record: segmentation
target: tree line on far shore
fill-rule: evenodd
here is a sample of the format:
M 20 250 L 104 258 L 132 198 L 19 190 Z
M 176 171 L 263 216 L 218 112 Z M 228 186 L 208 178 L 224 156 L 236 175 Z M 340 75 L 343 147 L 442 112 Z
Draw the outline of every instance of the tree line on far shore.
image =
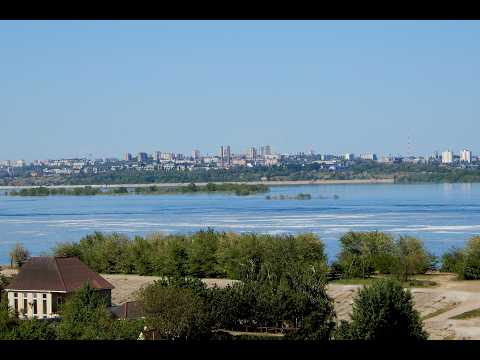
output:
M 215 192 L 224 193 L 232 193 L 239 196 L 249 195 L 259 193 L 264 193 L 269 191 L 269 187 L 263 184 L 245 184 L 225 183 L 221 184 L 209 183 L 205 185 L 196 185 L 194 182 L 187 185 L 167 187 L 162 187 L 155 185 L 144 187 L 135 187 L 131 192 L 125 187 L 117 187 L 106 190 L 90 186 L 78 187 L 69 189 L 61 187 L 57 188 L 39 187 L 25 188 L 18 190 L 13 190 L 7 193 L 9 196 L 53 196 L 57 195 L 68 196 L 81 196 L 112 195 L 141 194 L 152 195 L 192 193 L 202 192 L 211 193 Z

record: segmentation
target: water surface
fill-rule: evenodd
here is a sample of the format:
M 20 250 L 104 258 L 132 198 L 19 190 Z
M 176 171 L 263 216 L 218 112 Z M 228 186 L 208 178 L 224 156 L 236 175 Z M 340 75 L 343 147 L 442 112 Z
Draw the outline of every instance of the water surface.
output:
M 379 184 L 325 185 L 272 187 L 270 195 L 283 194 L 293 196 L 301 192 L 312 194 L 312 200 L 265 200 L 265 194 L 244 197 L 216 194 L 94 196 L 10 197 L 0 195 L 0 264 L 9 262 L 8 253 L 16 242 L 22 242 L 34 256 L 50 251 L 56 242 L 77 241 L 84 235 L 95 231 L 118 232 L 130 235 L 157 232 L 172 233 L 179 232 L 184 233 L 212 227 L 216 230 L 245 232 L 284 233 L 315 232 L 325 241 L 328 257 L 332 260 L 339 250 L 338 238 L 348 230 L 365 231 L 378 230 L 392 233 L 416 236 L 424 240 L 429 250 L 438 255 L 452 246 L 463 246 L 471 236 L 480 234 L 480 184 Z M 335 193 L 340 198 L 334 199 Z

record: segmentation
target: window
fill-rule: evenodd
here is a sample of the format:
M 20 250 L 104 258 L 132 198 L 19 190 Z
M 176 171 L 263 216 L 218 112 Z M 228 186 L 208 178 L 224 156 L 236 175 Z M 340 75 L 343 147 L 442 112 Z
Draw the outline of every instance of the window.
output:
M 15 292 L 14 295 L 14 311 L 17 312 L 18 312 L 19 309 L 18 304 L 18 293 Z
M 47 294 L 43 294 L 42 296 L 43 300 L 43 307 L 42 312 L 44 316 L 47 314 Z
M 63 304 L 63 299 L 62 297 L 58 297 L 57 300 L 57 308 L 60 309 Z
M 23 296 L 23 307 L 22 311 L 23 315 L 26 315 L 28 310 L 28 304 L 27 293 L 24 293 Z
M 33 295 L 33 315 L 37 315 L 38 311 L 37 306 L 37 295 L 35 292 Z

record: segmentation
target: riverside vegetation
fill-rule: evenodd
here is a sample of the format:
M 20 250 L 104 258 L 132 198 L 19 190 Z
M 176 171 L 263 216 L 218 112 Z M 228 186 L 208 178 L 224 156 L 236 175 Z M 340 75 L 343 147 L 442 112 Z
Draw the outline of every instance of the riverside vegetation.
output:
M 329 270 L 323 244 L 314 234 L 285 235 L 238 234 L 218 232 L 209 229 L 190 235 L 153 235 L 147 238 L 137 237 L 130 239 L 122 235 L 94 233 L 85 237 L 78 243 L 60 244 L 54 250 L 55 255 L 77 256 L 98 272 L 150 274 L 162 275 L 162 279 L 142 289 L 137 296 L 145 318 L 140 321 L 113 320 L 109 315 L 105 304 L 88 285 L 70 297 L 61 310 L 61 319 L 53 322 L 31 320 L 17 321 L 6 308 L 4 296 L 0 310 L 0 337 L 14 339 L 135 339 L 144 327 L 155 332 L 156 338 L 174 340 L 244 339 L 248 337 L 230 335 L 230 331 L 281 331 L 285 336 L 276 339 L 307 340 L 352 339 L 379 339 L 392 337 L 404 339 L 425 339 L 427 335 L 422 329 L 422 323 L 412 303 L 409 291 L 404 292 L 399 282 L 393 279 L 380 280 L 362 290 L 354 301 L 354 309 L 351 322 L 337 322 L 332 300 L 326 293 Z M 360 257 L 359 262 L 348 256 L 340 256 L 337 267 L 346 266 L 345 276 L 358 275 L 366 276 L 379 264 L 385 265 L 385 261 L 376 261 L 377 251 L 357 252 L 353 243 L 384 243 L 389 241 L 375 233 L 349 234 L 343 244 L 345 252 Z M 409 259 L 424 258 L 422 248 L 406 246 L 410 251 L 404 251 L 399 239 L 393 246 L 394 264 L 410 264 Z M 225 288 L 207 288 L 200 277 L 227 277 L 241 281 Z M 425 266 L 416 267 L 417 260 L 408 272 L 425 271 Z M 384 332 L 386 320 L 395 327 L 388 332 Z M 392 301 L 378 301 L 385 297 Z
M 194 182 L 184 186 L 168 187 L 161 187 L 153 185 L 146 187 L 135 187 L 131 193 L 126 187 L 121 187 L 105 190 L 88 186 L 70 189 L 66 188 L 51 188 L 43 187 L 29 188 L 18 190 L 12 190 L 7 194 L 11 196 L 52 196 L 56 195 L 71 196 L 117 195 L 140 194 L 153 195 L 193 193 L 201 193 L 203 192 L 212 193 L 216 192 L 221 193 L 233 193 L 236 195 L 242 196 L 260 193 L 264 193 L 269 191 L 269 187 L 261 184 L 257 185 L 249 184 L 235 184 L 229 183 L 219 184 L 209 183 L 203 186 L 196 185 Z

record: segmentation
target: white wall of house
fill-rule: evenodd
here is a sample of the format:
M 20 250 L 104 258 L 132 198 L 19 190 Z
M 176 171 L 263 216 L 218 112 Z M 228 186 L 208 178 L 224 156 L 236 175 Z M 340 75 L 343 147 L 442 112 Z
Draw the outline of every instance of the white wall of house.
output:
M 14 291 L 8 291 L 7 295 L 10 308 L 15 310 L 19 315 L 20 318 L 36 318 L 40 319 L 57 317 L 59 315 L 53 313 L 52 308 L 52 293 L 48 292 L 40 291 L 36 292 Z M 35 295 L 37 303 L 36 309 L 36 314 L 34 309 Z M 24 307 L 26 298 L 26 306 L 27 304 L 26 312 Z M 15 298 L 17 301 L 17 306 L 15 309 Z M 44 306 L 44 300 L 46 300 L 46 306 Z

